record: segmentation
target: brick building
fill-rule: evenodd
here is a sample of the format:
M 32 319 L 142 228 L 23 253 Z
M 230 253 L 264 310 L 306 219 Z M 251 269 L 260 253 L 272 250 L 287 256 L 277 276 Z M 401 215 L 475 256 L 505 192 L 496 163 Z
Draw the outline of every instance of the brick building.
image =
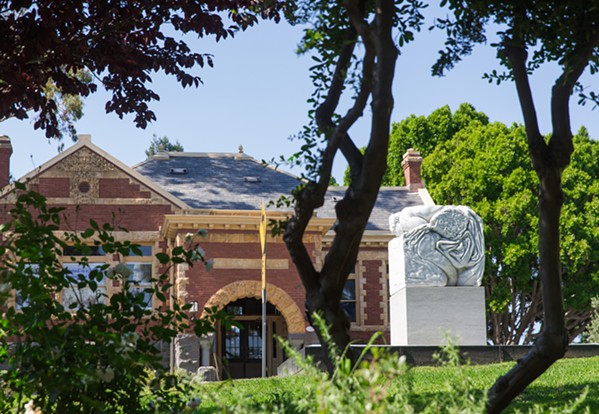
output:
M 194 311 L 213 306 L 226 307 L 244 328 L 218 329 L 214 338 L 183 337 L 171 349 L 171 363 L 193 369 L 201 365 L 216 365 L 222 376 L 248 377 L 260 375 L 261 338 L 261 263 L 258 230 L 261 203 L 289 194 L 298 183 L 297 177 L 267 166 L 244 153 L 241 147 L 238 153 L 196 153 L 162 152 L 132 167 L 127 166 L 92 143 L 90 136 L 81 135 L 79 142 L 19 179 L 48 198 L 48 205 L 65 207 L 65 221 L 61 224 L 65 230 L 84 230 L 92 219 L 99 223 L 110 222 L 129 231 L 115 232 L 115 236 L 143 245 L 144 256 L 127 259 L 146 273 L 156 272 L 158 264 L 153 254 L 171 249 L 184 243 L 185 235 L 201 229 L 208 229 L 208 235 L 201 243 L 208 257 L 213 258 L 214 266 L 210 273 L 200 266 L 189 268 L 181 264 L 173 271 L 174 297 L 182 303 L 192 303 Z M 403 164 L 408 186 L 382 188 L 363 237 L 358 260 L 344 292 L 343 305 L 352 319 L 351 334 L 356 341 L 364 341 L 378 330 L 389 334 L 387 259 L 387 243 L 393 237 L 388 229 L 388 216 L 408 206 L 433 203 L 420 180 L 419 173 L 421 158 L 415 151 L 407 151 Z M 273 337 L 273 333 L 287 338 L 298 347 L 311 340 L 304 312 L 304 289 L 282 240 L 267 235 L 267 275 L 268 319 L 267 364 L 269 373 L 274 373 L 285 357 Z M 324 205 L 311 221 L 304 240 L 318 267 L 333 240 L 334 203 L 343 197 L 345 187 L 330 187 Z M 2 204 L 11 205 L 14 196 L 13 187 L 8 184 L 11 149 L 9 137 L 1 136 L 0 141 L 0 181 Z M 284 218 L 288 211 L 267 207 L 268 219 Z M 90 262 L 111 262 L 113 258 L 101 254 L 90 258 Z M 102 287 L 108 296 L 120 287 L 108 283 Z M 64 257 L 65 266 L 71 258 Z

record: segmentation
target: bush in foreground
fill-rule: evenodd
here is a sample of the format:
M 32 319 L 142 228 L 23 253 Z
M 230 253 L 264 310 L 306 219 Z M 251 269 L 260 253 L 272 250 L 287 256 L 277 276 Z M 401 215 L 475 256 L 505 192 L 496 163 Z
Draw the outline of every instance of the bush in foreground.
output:
M 199 261 L 208 264 L 200 247 L 193 243 L 194 235 L 190 235 L 187 246 L 174 248 L 170 255 L 158 253 L 155 260 L 160 263 L 156 278 L 151 274 L 137 275 L 127 263 L 127 256 L 142 256 L 141 247 L 127 241 L 115 240 L 110 224 L 101 226 L 92 221 L 89 229 L 82 232 L 63 232 L 60 226 L 62 209 L 48 207 L 43 196 L 26 190 L 23 184 L 16 183 L 16 202 L 9 212 L 9 220 L 3 224 L 0 245 L 0 361 L 10 368 L 0 372 L 0 413 L 23 413 L 26 405 L 47 414 L 179 412 L 186 407 L 191 389 L 168 371 L 157 345 L 170 343 L 179 332 L 194 329 L 199 336 L 211 327 L 217 314 L 213 314 L 206 320 L 194 321 L 195 327 L 188 320 L 186 308 L 169 299 L 169 268 L 178 263 L 194 264 Z M 100 250 L 114 259 L 113 264 L 91 263 L 86 255 Z M 109 297 L 106 293 L 107 280 L 121 287 Z M 61 257 L 72 255 L 69 266 L 61 262 Z
M 373 337 L 355 366 L 351 367 L 348 359 L 332 347 L 331 356 L 336 368 L 331 376 L 317 367 L 311 359 L 305 359 L 286 344 L 286 351 L 303 370 L 293 377 L 231 381 L 217 385 L 209 384 L 203 385 L 204 404 L 198 412 L 213 413 L 263 413 L 326 414 L 424 413 L 471 414 L 485 412 L 486 396 L 485 390 L 496 378 L 498 370 L 504 370 L 505 366 L 495 367 L 472 367 L 462 364 L 457 347 L 451 344 L 443 348 L 438 356 L 440 368 L 413 369 L 408 366 L 403 358 L 371 345 L 377 338 Z M 591 413 L 590 408 L 585 406 L 586 390 L 579 389 L 570 401 L 550 407 L 543 403 L 529 405 L 522 411 L 530 414 L 545 413 Z M 482 385 L 479 378 L 470 376 L 474 368 L 481 368 L 487 371 Z

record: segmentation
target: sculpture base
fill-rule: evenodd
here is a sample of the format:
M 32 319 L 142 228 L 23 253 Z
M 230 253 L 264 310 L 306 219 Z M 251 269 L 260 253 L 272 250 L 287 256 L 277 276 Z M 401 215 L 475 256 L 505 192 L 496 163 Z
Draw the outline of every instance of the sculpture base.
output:
M 486 320 L 484 287 L 408 287 L 404 286 L 390 295 L 390 325 L 391 345 L 431 345 L 436 346 L 445 344 L 447 335 L 456 340 L 458 345 L 486 345 Z

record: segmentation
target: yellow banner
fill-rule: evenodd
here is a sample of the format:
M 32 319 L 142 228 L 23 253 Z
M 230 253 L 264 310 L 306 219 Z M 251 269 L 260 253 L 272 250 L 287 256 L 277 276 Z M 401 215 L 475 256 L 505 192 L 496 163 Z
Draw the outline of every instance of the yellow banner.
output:
M 265 254 L 266 240 L 266 229 L 267 227 L 265 210 L 264 203 L 264 201 L 262 201 L 262 205 L 260 222 L 259 229 L 261 247 L 261 251 L 263 255 Z
M 267 226 L 266 221 L 266 216 L 265 212 L 264 201 L 262 201 L 262 205 L 260 222 L 259 229 L 261 249 L 262 263 L 262 290 L 266 290 L 266 230 Z

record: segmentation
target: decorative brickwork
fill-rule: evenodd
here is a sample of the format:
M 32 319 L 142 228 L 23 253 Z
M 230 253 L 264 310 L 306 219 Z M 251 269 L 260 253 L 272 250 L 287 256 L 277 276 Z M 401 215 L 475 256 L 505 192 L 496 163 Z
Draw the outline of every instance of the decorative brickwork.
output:
M 267 300 L 279 310 L 285 319 L 289 334 L 305 333 L 306 324 L 303 315 L 299 308 L 290 296 L 283 290 L 269 283 L 267 285 Z M 252 298 L 261 299 L 261 282 L 255 281 L 238 281 L 225 286 L 215 293 L 204 306 L 210 308 L 215 306 L 221 308 L 231 302 L 244 298 Z
M 66 172 L 70 177 L 70 197 L 78 201 L 76 203 L 91 203 L 98 197 L 99 193 L 98 177 L 103 173 L 110 172 L 115 170 L 115 166 L 89 149 L 85 147 L 63 159 L 60 163 L 55 166 L 56 169 Z M 88 191 L 79 191 L 82 184 L 88 186 Z

